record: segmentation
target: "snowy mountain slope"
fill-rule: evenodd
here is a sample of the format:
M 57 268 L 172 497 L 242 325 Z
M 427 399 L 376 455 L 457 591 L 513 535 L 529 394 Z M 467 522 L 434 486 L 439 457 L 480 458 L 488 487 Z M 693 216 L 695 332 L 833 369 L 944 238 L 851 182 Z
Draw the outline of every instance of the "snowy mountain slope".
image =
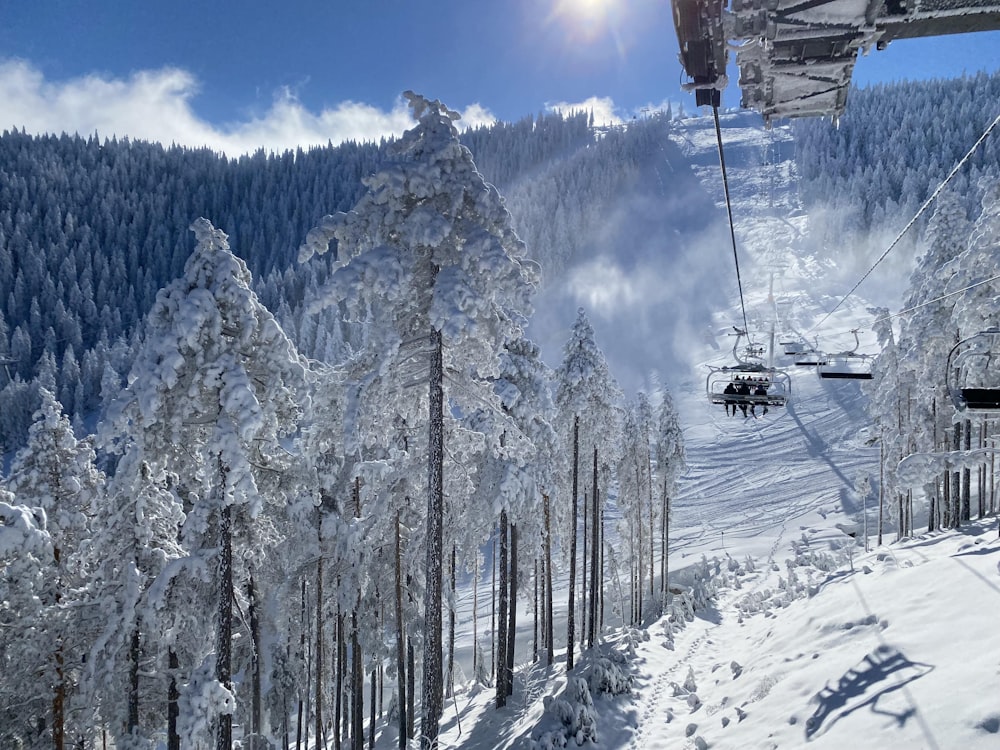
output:
M 990 524 L 971 524 L 961 533 L 943 533 L 894 543 L 894 521 L 884 521 L 886 546 L 876 549 L 877 497 L 859 496 L 860 479 L 877 474 L 878 445 L 870 445 L 864 395 L 856 381 L 821 381 L 811 368 L 795 368 L 778 347 L 774 364 L 788 368 L 792 382 L 792 402 L 759 418 L 731 417 L 704 397 L 706 365 L 733 365 L 731 327 L 742 322 L 733 270 L 719 269 L 720 282 L 733 288 L 731 308 L 718 311 L 704 340 L 691 347 L 689 368 L 669 379 L 684 424 L 689 467 L 674 503 L 671 536 L 671 575 L 675 585 L 712 572 L 719 597 L 682 629 L 659 620 L 643 632 L 609 634 L 605 649 L 628 654 L 634 680 L 630 696 L 594 697 L 598 739 L 587 746 L 606 748 L 905 748 L 994 747 L 1000 730 L 1000 711 L 985 696 L 995 678 L 1000 648 L 991 645 L 989 603 L 1000 590 L 1000 542 Z M 725 130 L 737 236 L 750 331 L 767 342 L 773 322 L 777 338 L 803 337 L 833 351 L 853 347 L 852 328 L 871 326 L 867 300 L 850 297 L 820 329 L 812 330 L 848 289 L 828 264 L 803 251 L 809 223 L 797 204 L 793 164 L 770 156 L 775 135 L 751 126 Z M 452 711 L 445 739 L 456 747 L 532 747 L 561 735 L 560 722 L 542 710 L 540 695 L 561 696 L 566 686 L 558 655 L 554 670 L 531 666 L 527 655 L 512 705 L 494 713 L 488 694 L 463 694 L 456 704 L 465 732 Z M 683 139 L 695 169 L 721 202 L 718 166 L 711 163 L 714 131 L 691 122 Z M 530 638 L 530 614 L 525 612 L 520 637 Z M 873 550 L 865 554 L 862 536 L 867 529 Z M 575 674 L 586 674 L 592 660 L 583 659 Z M 871 334 L 861 331 L 862 346 L 871 346 Z
M 627 711 L 612 708 L 618 730 L 609 730 L 607 747 L 827 748 L 995 747 L 1000 719 L 995 703 L 982 697 L 995 677 L 998 651 L 988 638 L 992 620 L 980 603 L 1000 593 L 1000 543 L 991 524 L 974 524 L 963 533 L 941 534 L 880 548 L 864 556 L 845 531 L 862 535 L 866 520 L 856 488 L 861 475 L 877 472 L 877 448 L 866 444 L 864 396 L 855 383 L 820 381 L 810 369 L 792 371 L 793 399 L 785 411 L 758 420 L 728 417 L 696 392 L 696 376 L 686 381 L 680 397 L 690 468 L 677 500 L 672 565 L 675 571 L 694 555 L 739 561 L 750 554 L 757 569 L 732 575 L 714 610 L 703 613 L 677 637 L 674 652 L 663 649 L 662 622 L 650 628 L 651 639 L 635 650 L 639 672 L 634 701 Z M 776 160 L 762 168 L 752 160 L 778 134 L 731 127 L 724 130 L 734 206 L 751 330 L 767 329 L 771 319 L 785 336 L 810 332 L 846 291 L 819 260 L 795 251 L 795 238 L 808 231 L 795 201 L 794 169 Z M 870 326 L 866 300 L 851 297 L 820 331 L 829 346 L 851 347 L 850 328 Z M 689 153 L 707 181 L 721 179 L 705 157 L 715 135 L 707 128 L 688 135 Z M 876 501 L 868 506 L 868 534 L 875 535 Z M 768 203 L 787 215 L 759 210 L 765 184 Z M 720 354 L 705 359 L 717 365 L 727 360 L 724 344 Z M 689 677 L 697 700 L 682 686 Z M 738 325 L 739 309 L 727 311 Z M 962 633 L 949 639 L 941 630 Z

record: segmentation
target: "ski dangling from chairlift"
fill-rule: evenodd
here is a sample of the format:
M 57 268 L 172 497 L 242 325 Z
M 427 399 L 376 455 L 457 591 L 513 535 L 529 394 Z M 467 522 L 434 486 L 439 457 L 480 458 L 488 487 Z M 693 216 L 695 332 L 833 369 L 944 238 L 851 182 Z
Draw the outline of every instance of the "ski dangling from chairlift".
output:
M 946 369 L 946 389 L 958 412 L 972 412 L 980 414 L 1000 414 L 1000 370 L 997 366 L 1000 355 L 1000 328 L 992 327 L 959 341 L 948 354 Z
M 724 405 L 728 415 L 731 407 L 733 416 L 739 408 L 747 417 L 750 413 L 757 417 L 756 409 L 760 406 L 762 415 L 767 413 L 769 407 L 784 407 L 791 395 L 791 382 L 787 372 L 764 364 L 765 347 L 749 341 L 741 356 L 739 343 L 748 334 L 743 330 L 735 328 L 737 338 L 733 348 L 733 355 L 736 365 L 719 367 L 709 365 L 710 371 L 706 381 L 706 393 L 711 404 Z
M 871 380 L 873 376 L 874 355 L 856 352 L 860 345 L 857 328 L 851 331 L 855 338 L 855 345 L 850 351 L 822 355 L 821 360 L 817 362 L 817 371 L 821 379 Z

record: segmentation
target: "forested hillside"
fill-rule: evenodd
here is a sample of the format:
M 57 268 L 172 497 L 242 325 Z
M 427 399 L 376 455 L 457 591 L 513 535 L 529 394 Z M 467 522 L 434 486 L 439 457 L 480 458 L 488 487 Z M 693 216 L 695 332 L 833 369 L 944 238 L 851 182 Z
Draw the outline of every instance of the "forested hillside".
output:
M 133 356 L 137 324 L 153 304 L 157 291 L 179 275 L 192 249 L 189 223 L 202 215 L 224 230 L 234 251 L 247 262 L 263 304 L 274 311 L 304 353 L 322 359 L 336 359 L 341 346 L 336 325 L 320 326 L 312 316 L 304 323 L 300 312 L 308 291 L 319 287 L 328 271 L 326 263 L 297 264 L 297 246 L 323 215 L 350 207 L 361 193 L 363 180 L 384 160 L 387 144 L 346 144 L 277 155 L 256 154 L 231 161 L 211 152 L 136 142 L 67 136 L 34 137 L 14 131 L 0 137 L 0 361 L 4 366 L 0 396 L 0 445 L 5 452 L 23 443 L 31 413 L 37 406 L 37 382 L 55 392 L 69 414 L 81 418 L 99 408 L 103 378 L 108 389 L 120 384 Z M 662 131 L 668 124 L 653 120 L 597 138 L 583 115 L 546 115 L 465 133 L 480 171 L 501 189 L 531 256 L 541 264 L 544 273 L 556 273 L 572 257 L 591 253 L 596 242 L 608 242 L 607 219 L 612 198 L 639 190 L 653 150 L 670 149 Z M 691 190 L 690 183 L 657 187 L 664 192 Z M 675 150 L 655 157 L 681 163 Z M 690 213 L 704 207 L 704 200 L 687 202 Z
M 817 119 L 796 120 L 793 125 L 803 201 L 810 215 L 815 245 L 837 251 L 862 245 L 864 236 L 876 229 L 899 231 L 1000 113 L 1000 76 L 981 73 L 960 79 L 907 82 L 852 90 L 848 107 L 838 123 Z M 969 217 L 978 212 L 984 188 L 983 177 L 996 178 L 1000 163 L 1000 139 L 995 134 L 984 142 L 950 185 Z M 924 216 L 918 228 L 925 228 L 930 214 Z

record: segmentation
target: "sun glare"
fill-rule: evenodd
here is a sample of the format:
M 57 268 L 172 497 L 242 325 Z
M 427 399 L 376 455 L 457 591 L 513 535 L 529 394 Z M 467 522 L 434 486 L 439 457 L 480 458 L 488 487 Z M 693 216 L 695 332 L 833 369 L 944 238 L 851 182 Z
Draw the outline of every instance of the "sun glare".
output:
M 562 25 L 570 35 L 578 39 L 590 41 L 604 34 L 614 23 L 614 19 L 618 11 L 621 0 L 555 0 L 551 17 Z

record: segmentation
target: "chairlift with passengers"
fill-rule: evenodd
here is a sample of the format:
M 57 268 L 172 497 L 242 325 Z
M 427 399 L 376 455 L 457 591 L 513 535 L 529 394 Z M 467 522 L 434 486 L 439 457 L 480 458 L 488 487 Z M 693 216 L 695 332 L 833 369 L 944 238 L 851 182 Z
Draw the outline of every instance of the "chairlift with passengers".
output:
M 949 352 L 946 369 L 946 389 L 958 411 L 982 414 L 1000 414 L 1000 370 L 995 359 L 1000 358 L 1000 328 L 992 327 L 960 341 Z
M 748 335 L 743 329 L 735 328 L 736 341 L 733 348 L 733 355 L 736 365 L 719 367 L 709 365 L 710 371 L 706 381 L 706 392 L 710 403 L 718 405 L 746 406 L 781 407 L 786 406 L 791 394 L 791 381 L 787 373 L 764 363 L 765 346 L 749 341 L 740 354 L 740 340 Z
M 822 355 L 822 361 L 817 362 L 817 371 L 821 379 L 871 380 L 873 376 L 872 370 L 875 356 L 856 352 L 859 346 L 858 329 L 852 329 L 855 339 L 855 345 L 850 351 Z

